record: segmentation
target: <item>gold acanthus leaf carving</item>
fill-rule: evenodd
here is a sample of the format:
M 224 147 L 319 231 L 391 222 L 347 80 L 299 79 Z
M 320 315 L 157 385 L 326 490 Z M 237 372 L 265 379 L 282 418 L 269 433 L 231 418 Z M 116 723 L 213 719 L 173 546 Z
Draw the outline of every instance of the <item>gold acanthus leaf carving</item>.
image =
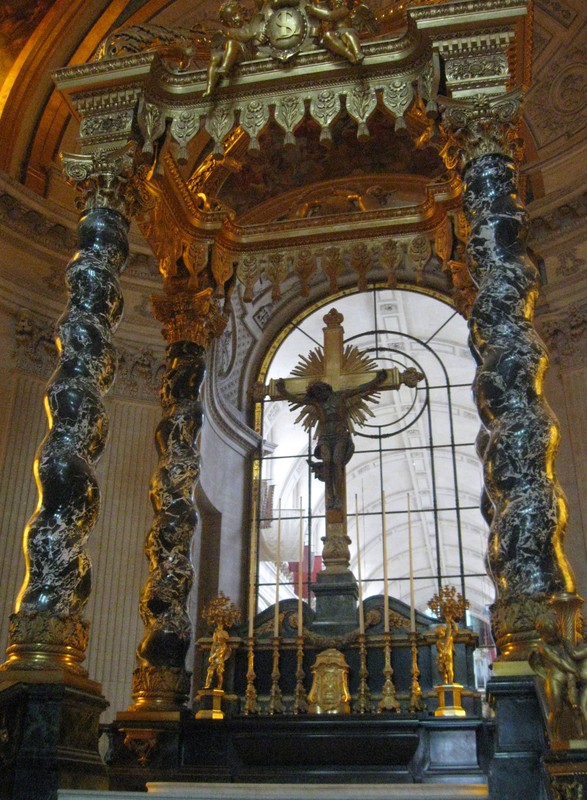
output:
M 519 120 L 521 92 L 517 90 L 506 94 L 491 97 L 483 95 L 475 96 L 465 100 L 441 99 L 443 108 L 440 132 L 443 140 L 440 153 L 447 169 L 454 169 L 465 164 L 471 159 L 495 153 L 500 153 L 508 156 L 519 162 L 523 155 L 523 141 L 519 134 Z
M 221 313 L 219 304 L 212 296 L 212 288 L 196 293 L 188 291 L 165 295 L 156 295 L 151 297 L 154 316 L 162 323 L 165 339 L 170 344 L 182 341 L 190 341 L 207 349 L 212 339 L 217 338 L 223 332 L 227 322 L 227 317 Z
M 306 248 L 299 251 L 295 256 L 293 268 L 300 280 L 300 292 L 303 297 L 309 296 L 309 282 L 316 273 L 317 269 L 317 262 L 316 257 L 311 250 Z
M 237 278 L 243 285 L 245 289 L 243 300 L 246 304 L 253 301 L 253 290 L 260 277 L 261 271 L 261 266 L 257 257 L 253 255 L 246 255 L 240 261 L 237 268 Z
M 275 301 L 281 299 L 281 284 L 287 278 L 288 272 L 288 264 L 283 252 L 269 254 L 264 269 L 265 276 L 272 285 L 272 300 Z

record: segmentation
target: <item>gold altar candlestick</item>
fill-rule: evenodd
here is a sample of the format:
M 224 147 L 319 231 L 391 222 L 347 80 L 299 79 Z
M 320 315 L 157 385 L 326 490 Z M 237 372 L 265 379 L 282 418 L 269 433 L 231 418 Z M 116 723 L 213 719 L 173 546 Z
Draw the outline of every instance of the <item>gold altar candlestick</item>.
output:
M 303 518 L 302 499 L 300 496 L 299 514 L 300 512 L 299 535 L 299 556 L 298 579 L 298 607 L 297 630 L 298 639 L 303 637 L 303 555 L 304 551 L 303 542 Z
M 268 709 L 269 715 L 279 714 L 283 713 L 284 709 L 281 690 L 279 684 L 280 677 L 279 662 L 280 655 L 279 650 L 280 641 L 279 637 L 274 637 L 273 642 L 273 666 L 271 676 L 272 681 Z
M 292 709 L 294 715 L 305 713 L 308 711 L 308 705 L 306 692 L 304 686 L 305 673 L 303 669 L 304 641 L 300 634 L 297 638 L 297 657 L 296 680 L 296 684 L 294 692 L 294 701 Z
M 370 692 L 367 681 L 368 675 L 366 653 L 366 638 L 363 632 L 358 639 L 359 643 L 360 655 L 359 683 L 356 701 L 354 705 L 354 711 L 361 714 L 369 713 L 373 711 L 373 705 Z
M 357 557 L 358 587 L 359 619 L 359 633 L 364 636 L 365 632 L 365 626 L 363 602 L 361 563 L 360 538 L 359 531 L 358 508 L 357 496 L 355 493 L 355 519 L 356 535 Z
M 277 533 L 276 556 L 275 564 L 276 570 L 276 595 L 274 611 L 274 638 L 278 639 L 279 635 L 279 590 L 280 578 L 279 580 L 280 572 L 280 549 L 281 527 L 281 498 L 279 499 L 278 514 L 278 526 Z
M 388 587 L 388 574 L 387 551 L 387 539 L 386 516 L 386 508 L 385 495 L 382 491 L 382 496 L 381 500 L 382 504 L 382 528 L 383 550 L 383 565 L 384 587 L 384 633 L 388 634 L 390 630 L 389 610 L 388 599 L 389 590 Z
M 401 712 L 401 706 L 396 695 L 396 690 L 393 681 L 393 669 L 391 665 L 391 633 L 387 630 L 384 634 L 384 665 L 383 674 L 385 679 L 378 708 L 378 712 L 387 711 Z
M 254 498 L 252 506 L 251 527 L 250 569 L 249 570 L 249 593 L 248 616 L 248 636 L 251 640 L 254 635 L 254 622 L 256 603 L 256 576 L 257 544 L 256 498 Z
M 420 671 L 418 665 L 418 636 L 417 632 L 413 631 L 409 633 L 409 639 L 411 643 L 412 673 L 411 691 L 409 707 L 410 712 L 414 713 L 425 710 L 425 705 L 422 698 L 422 690 L 419 681 Z
M 246 673 L 247 684 L 245 694 L 245 703 L 243 711 L 244 715 L 257 714 L 259 711 L 259 706 L 257 698 L 257 692 L 254 684 L 256 676 L 254 669 L 254 638 L 250 635 L 247 640 L 247 675 Z
M 414 634 L 416 633 L 415 604 L 414 569 L 413 564 L 413 545 L 412 536 L 411 513 L 410 496 L 408 493 L 407 498 L 408 520 L 408 533 L 409 555 L 409 570 L 410 592 L 410 631 Z

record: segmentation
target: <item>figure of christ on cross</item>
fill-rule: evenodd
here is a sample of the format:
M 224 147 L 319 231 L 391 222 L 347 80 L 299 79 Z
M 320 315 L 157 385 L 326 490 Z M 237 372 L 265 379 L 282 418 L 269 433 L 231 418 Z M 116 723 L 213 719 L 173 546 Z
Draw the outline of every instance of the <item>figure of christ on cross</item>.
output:
M 268 387 L 260 386 L 256 393 L 257 399 L 267 395 L 273 400 L 287 400 L 293 410 L 301 409 L 296 422 L 301 422 L 307 430 L 315 428 L 316 445 L 309 463 L 314 476 L 325 483 L 326 505 L 326 535 L 324 539 L 323 559 L 326 572 L 345 572 L 349 569 L 350 556 L 346 522 L 346 466 L 355 451 L 352 436 L 355 425 L 362 426 L 372 413 L 366 402 L 377 401 L 380 391 L 399 388 L 403 384 L 414 388 L 424 376 L 414 368 L 409 368 L 400 373 L 397 368 L 379 369 L 370 356 L 354 347 L 344 346 L 343 316 L 333 308 L 324 318 L 325 323 L 323 348 L 315 350 L 294 369 L 292 378 L 272 380 Z
M 387 378 L 387 371 L 383 369 L 378 371 L 374 378 L 354 388 L 335 391 L 330 384 L 322 381 L 316 381 L 309 384 L 305 394 L 301 397 L 287 391 L 285 379 L 278 379 L 275 385 L 281 399 L 285 399 L 295 406 L 303 405 L 312 409 L 311 414 L 316 418 L 316 428 L 315 437 L 317 441 L 313 456 L 319 461 L 307 460 L 316 478 L 325 483 L 326 505 L 327 511 L 342 511 L 345 485 L 345 466 L 350 461 L 355 449 L 351 434 L 349 401 L 356 397 L 368 399 Z

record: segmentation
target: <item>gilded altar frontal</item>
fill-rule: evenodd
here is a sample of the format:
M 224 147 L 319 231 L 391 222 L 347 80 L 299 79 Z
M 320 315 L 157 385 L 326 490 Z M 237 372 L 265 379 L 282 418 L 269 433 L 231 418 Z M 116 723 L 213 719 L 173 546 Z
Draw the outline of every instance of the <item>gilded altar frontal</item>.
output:
M 0 800 L 80 800 L 87 797 L 282 797 L 489 798 L 493 800 L 579 800 L 587 795 L 587 641 L 583 605 L 587 590 L 587 438 L 587 234 L 584 166 L 587 162 L 587 16 L 582 0 L 169 0 L 21 0 L 0 10 L 0 453 Z

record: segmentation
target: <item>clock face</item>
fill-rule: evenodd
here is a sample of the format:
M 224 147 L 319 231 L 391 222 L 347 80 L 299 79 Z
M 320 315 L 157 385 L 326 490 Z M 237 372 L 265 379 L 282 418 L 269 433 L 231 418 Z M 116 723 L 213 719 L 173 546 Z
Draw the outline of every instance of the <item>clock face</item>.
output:
M 297 54 L 306 39 L 308 31 L 308 22 L 306 16 L 297 6 L 284 6 L 271 12 L 267 19 L 264 31 L 273 56 L 284 61 Z

